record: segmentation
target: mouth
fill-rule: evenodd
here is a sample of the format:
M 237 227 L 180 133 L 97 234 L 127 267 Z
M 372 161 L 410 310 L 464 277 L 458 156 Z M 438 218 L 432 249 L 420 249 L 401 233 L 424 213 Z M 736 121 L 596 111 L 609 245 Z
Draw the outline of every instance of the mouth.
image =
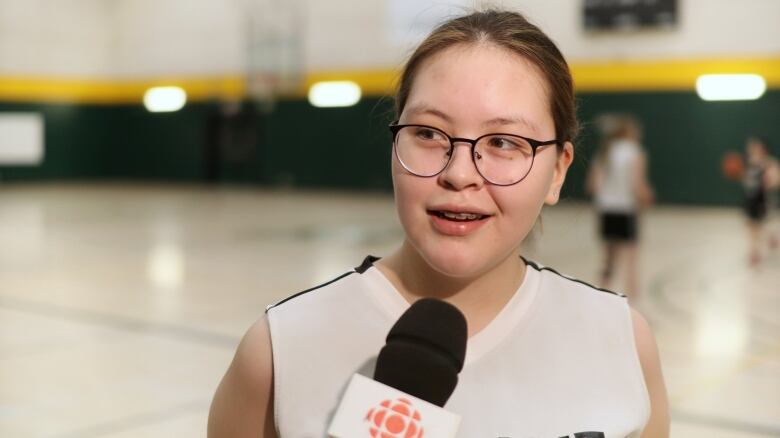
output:
M 489 215 L 467 212 L 455 212 L 444 210 L 428 210 L 428 214 L 434 216 L 450 221 L 457 222 L 470 222 L 479 221 L 490 217 Z

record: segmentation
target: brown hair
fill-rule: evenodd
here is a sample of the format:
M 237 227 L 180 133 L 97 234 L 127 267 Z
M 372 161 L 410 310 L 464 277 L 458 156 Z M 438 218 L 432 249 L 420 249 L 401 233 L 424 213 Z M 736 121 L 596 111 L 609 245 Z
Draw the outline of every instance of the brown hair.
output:
M 396 94 L 395 102 L 396 120 L 400 117 L 408 98 L 417 72 L 421 64 L 427 59 L 449 47 L 459 44 L 491 43 L 515 53 L 532 62 L 540 71 L 547 81 L 550 104 L 559 148 L 567 141 L 573 141 L 577 133 L 577 124 L 572 77 L 565 59 L 552 41 L 536 26 L 528 22 L 526 18 L 519 13 L 495 10 L 486 10 L 455 18 L 438 26 L 417 48 L 404 66 Z

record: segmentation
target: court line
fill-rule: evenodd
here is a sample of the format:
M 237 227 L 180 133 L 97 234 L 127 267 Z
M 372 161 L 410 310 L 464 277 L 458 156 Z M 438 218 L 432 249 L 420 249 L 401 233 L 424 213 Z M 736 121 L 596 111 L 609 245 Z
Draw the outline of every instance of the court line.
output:
M 669 394 L 670 403 L 674 405 L 679 403 L 695 394 L 721 386 L 737 376 L 778 357 L 780 353 L 780 348 L 775 343 L 759 352 L 747 354 L 733 366 L 724 371 L 711 376 L 698 379 L 682 387 L 673 394 Z M 703 275 L 701 264 L 695 267 L 675 265 L 671 265 L 657 273 L 648 291 L 648 295 L 655 298 L 655 301 L 664 311 L 674 313 L 676 317 L 683 320 L 692 318 L 692 311 L 680 306 L 668 296 L 669 289 L 667 286 L 676 278 L 693 274 L 699 276 Z M 673 410 L 673 420 L 757 434 L 765 436 L 780 437 L 780 425 L 770 425 L 747 422 L 731 419 Z M 711 268 L 710 272 L 728 273 L 730 268 L 742 265 L 738 262 L 727 260 L 719 262 L 724 265 L 722 269 L 717 267 Z M 708 282 L 717 281 L 717 279 L 709 278 Z M 735 275 L 732 270 L 728 275 Z
M 671 403 L 680 403 L 685 399 L 695 394 L 721 386 L 728 381 L 738 375 L 761 365 L 770 360 L 780 357 L 780 346 L 766 350 L 760 354 L 755 353 L 751 354 L 740 360 L 733 366 L 720 373 L 699 379 L 683 387 L 677 391 L 675 395 L 670 396 Z
M 70 308 L 62 306 L 19 299 L 0 295 L 0 307 L 34 314 L 83 323 L 143 334 L 149 334 L 231 349 L 235 349 L 240 341 L 240 337 L 183 326 L 163 323 L 81 309 Z

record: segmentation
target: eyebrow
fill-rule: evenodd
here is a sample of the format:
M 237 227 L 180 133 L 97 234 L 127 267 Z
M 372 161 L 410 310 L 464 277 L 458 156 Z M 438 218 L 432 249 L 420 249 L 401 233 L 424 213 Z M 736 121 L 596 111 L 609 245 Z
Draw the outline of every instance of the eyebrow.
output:
M 452 123 L 453 119 L 448 115 L 442 111 L 432 107 L 425 104 L 417 104 L 405 110 L 414 115 L 424 115 L 426 114 L 435 116 L 440 118 L 449 123 Z
M 481 126 L 486 127 L 516 125 L 520 125 L 529 129 L 533 132 L 538 132 L 538 128 L 536 124 L 523 117 L 498 117 L 485 121 Z M 414 115 L 424 115 L 426 114 L 438 117 L 449 123 L 453 123 L 453 118 L 444 112 L 426 104 L 419 104 L 408 108 L 408 112 Z
M 494 118 L 487 121 L 482 125 L 486 127 L 491 126 L 522 125 L 529 129 L 534 133 L 539 132 L 537 125 L 525 118 L 519 117 L 513 118 L 509 118 L 497 117 L 499 118 Z

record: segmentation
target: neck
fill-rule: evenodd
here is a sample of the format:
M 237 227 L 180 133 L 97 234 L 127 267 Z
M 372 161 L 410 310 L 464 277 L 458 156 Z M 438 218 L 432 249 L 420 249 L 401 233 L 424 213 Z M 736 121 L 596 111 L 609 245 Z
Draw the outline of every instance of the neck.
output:
M 525 264 L 516 251 L 498 263 L 475 275 L 466 277 L 455 277 L 444 274 L 432 268 L 408 242 L 404 242 L 401 248 L 389 256 L 379 260 L 377 266 L 407 301 L 411 303 L 423 297 L 437 298 L 448 302 L 459 308 L 466 318 L 468 325 L 468 335 L 472 336 L 480 331 L 490 323 L 512 297 L 522 282 L 525 274 Z

